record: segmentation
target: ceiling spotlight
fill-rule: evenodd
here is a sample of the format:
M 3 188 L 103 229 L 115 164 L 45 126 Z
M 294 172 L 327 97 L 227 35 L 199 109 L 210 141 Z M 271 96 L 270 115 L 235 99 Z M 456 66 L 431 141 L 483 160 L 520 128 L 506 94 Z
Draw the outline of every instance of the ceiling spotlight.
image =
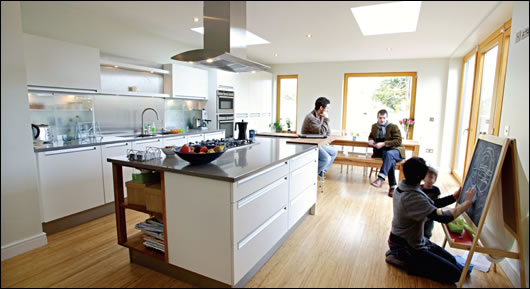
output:
M 389 47 L 385 49 L 388 51 L 389 52 L 393 49 Z
M 307 34 L 306 36 L 307 38 L 311 38 L 313 36 L 311 34 Z
M 214 60 L 210 58 L 205 61 L 208 63 L 212 63 L 213 61 Z
M 199 22 L 199 18 L 198 17 L 194 17 L 193 20 L 195 22 Z
M 277 56 L 280 54 L 276 53 L 273 55 L 277 57 Z

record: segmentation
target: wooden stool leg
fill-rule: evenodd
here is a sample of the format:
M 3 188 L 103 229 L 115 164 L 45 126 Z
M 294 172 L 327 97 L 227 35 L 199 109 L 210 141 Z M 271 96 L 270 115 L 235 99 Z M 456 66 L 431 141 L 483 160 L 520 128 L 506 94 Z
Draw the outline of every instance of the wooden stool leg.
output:
M 442 248 L 445 248 L 447 242 L 447 238 L 445 237 L 444 239 Z
M 493 263 L 493 270 L 496 274 L 497 270 L 496 267 L 496 263 Z

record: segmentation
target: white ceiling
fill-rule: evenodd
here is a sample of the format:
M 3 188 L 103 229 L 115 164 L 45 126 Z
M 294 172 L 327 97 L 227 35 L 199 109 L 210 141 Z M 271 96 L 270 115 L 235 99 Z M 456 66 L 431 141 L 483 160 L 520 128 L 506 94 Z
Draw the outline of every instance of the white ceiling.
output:
M 425 58 L 436 58 L 462 55 L 453 55 L 460 46 L 486 18 L 497 17 L 493 12 L 501 1 L 423 1 L 416 32 L 387 35 L 363 36 L 349 8 L 390 2 L 394 1 L 248 1 L 247 6 L 247 30 L 267 40 L 271 44 L 257 45 L 247 47 L 248 58 L 268 64 L 317 62 L 330 61 L 367 60 Z M 193 22 L 194 17 L 202 18 L 203 1 L 137 1 L 78 2 L 64 2 L 73 7 L 108 17 L 141 30 L 197 48 L 202 48 L 203 36 L 189 29 L 202 25 L 202 20 L 198 23 Z M 313 34 L 312 38 L 304 37 L 308 33 Z M 499 19 L 502 24 L 507 19 Z

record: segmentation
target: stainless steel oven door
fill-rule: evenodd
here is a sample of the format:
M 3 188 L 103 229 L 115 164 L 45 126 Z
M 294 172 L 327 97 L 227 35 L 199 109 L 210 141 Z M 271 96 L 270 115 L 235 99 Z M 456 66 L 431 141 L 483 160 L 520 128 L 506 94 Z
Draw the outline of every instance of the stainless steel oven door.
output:
M 218 113 L 226 113 L 230 114 L 234 113 L 234 98 L 228 97 L 218 97 L 217 112 Z
M 233 138 L 234 134 L 234 120 L 219 120 L 218 123 L 218 129 L 223 130 L 225 130 L 225 138 Z

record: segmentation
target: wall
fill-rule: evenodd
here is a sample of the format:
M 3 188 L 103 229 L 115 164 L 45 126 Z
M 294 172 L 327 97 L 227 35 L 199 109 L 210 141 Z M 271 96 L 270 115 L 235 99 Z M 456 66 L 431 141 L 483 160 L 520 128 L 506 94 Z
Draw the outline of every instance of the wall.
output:
M 513 9 L 510 44 L 508 58 L 503 103 L 500 127 L 500 134 L 502 137 L 505 126 L 509 126 L 509 132 L 508 137 L 516 139 L 518 152 L 518 172 L 521 215 L 523 219 L 524 243 L 525 253 L 526 287 L 529 287 L 529 252 L 528 254 L 529 234 L 528 218 L 529 210 L 529 183 L 528 179 L 529 173 L 529 99 L 529 39 L 528 37 L 515 44 L 516 33 L 524 28 L 528 29 L 529 25 L 529 3 L 526 1 L 515 1 Z M 507 260 L 503 267 L 506 271 L 510 271 L 509 267 L 515 272 L 516 280 L 513 274 L 508 274 L 515 286 L 520 286 L 520 281 L 518 281 L 519 269 L 519 262 L 512 260 Z
M 440 162 L 441 140 L 443 128 L 442 119 L 444 115 L 449 59 L 438 58 L 440 59 L 420 59 L 400 60 L 333 62 L 272 65 L 273 78 L 277 80 L 277 75 L 298 74 L 298 83 L 297 130 L 300 130 L 304 118 L 314 107 L 314 101 L 321 96 L 329 98 L 331 102 L 330 106 L 331 130 L 341 130 L 342 122 L 342 105 L 345 73 L 378 72 L 417 72 L 417 82 L 414 139 L 420 142 L 420 155 L 433 165 L 438 166 Z M 434 153 L 426 153 L 425 148 L 432 148 Z M 429 122 L 429 117 L 434 117 L 434 122 Z M 433 136 L 432 131 L 439 132 Z M 391 120 L 389 120 L 397 124 L 397 120 Z M 374 116 L 374 124 L 376 121 L 376 116 Z
M 1 2 L 1 36 L 2 40 L 1 55 L 1 137 L 2 141 L 1 150 L 1 232 L 2 260 L 43 245 L 47 243 L 45 235 L 42 231 L 40 219 L 40 209 L 37 182 L 36 161 L 34 156 L 30 126 L 29 106 L 26 85 L 26 78 L 24 62 L 20 6 L 20 2 Z

